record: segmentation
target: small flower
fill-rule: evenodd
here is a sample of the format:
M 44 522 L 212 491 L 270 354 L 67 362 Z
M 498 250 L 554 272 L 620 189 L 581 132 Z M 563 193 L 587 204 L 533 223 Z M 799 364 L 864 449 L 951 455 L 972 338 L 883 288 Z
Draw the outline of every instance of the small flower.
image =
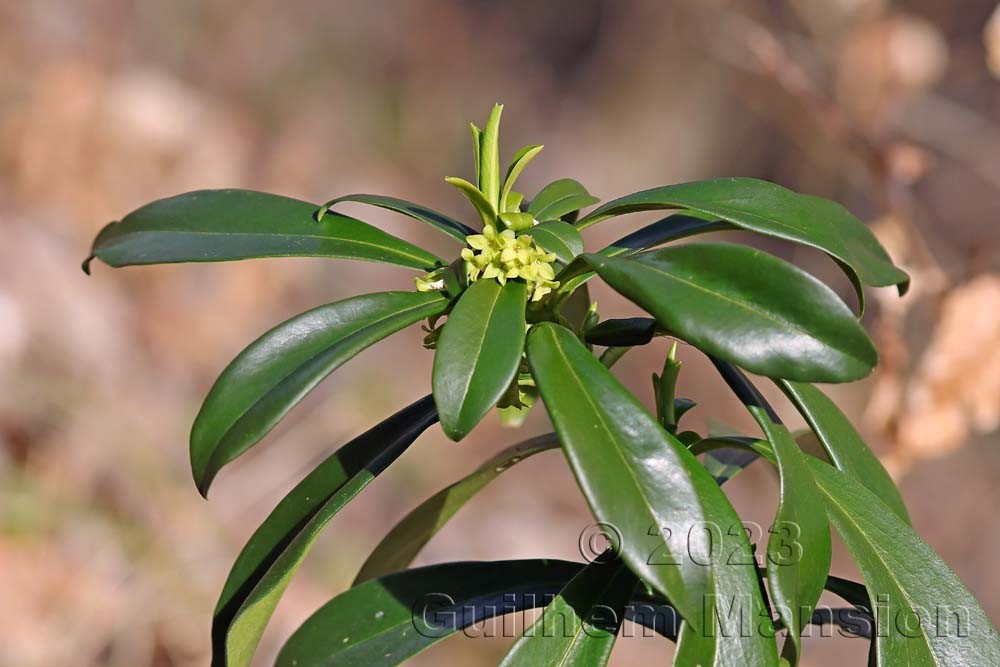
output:
M 537 302 L 560 284 L 554 280 L 555 273 L 552 263 L 556 259 L 555 255 L 542 249 L 529 234 L 517 235 L 514 229 L 508 228 L 498 232 L 495 226 L 485 225 L 482 234 L 466 236 L 468 247 L 462 250 L 461 256 L 465 263 L 467 278 L 470 283 L 481 278 L 494 279 L 504 285 L 508 279 L 521 279 L 526 282 L 530 299 Z M 534 224 L 529 214 L 522 214 L 510 221 L 519 229 L 527 229 Z
M 424 276 L 415 278 L 416 289 L 421 292 L 436 291 L 442 291 L 446 288 L 445 273 L 448 267 L 444 267 L 424 275 Z

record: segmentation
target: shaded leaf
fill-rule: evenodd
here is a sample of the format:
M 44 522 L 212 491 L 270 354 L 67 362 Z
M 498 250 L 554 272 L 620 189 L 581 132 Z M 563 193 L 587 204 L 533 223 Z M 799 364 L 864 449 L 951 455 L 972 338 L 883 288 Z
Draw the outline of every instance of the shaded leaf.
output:
M 432 399 L 429 395 L 390 417 L 342 447 L 305 477 L 277 506 L 255 532 L 239 555 L 230 573 L 216 607 L 212 628 L 214 663 L 241 667 L 248 664 L 275 607 L 295 572 L 321 531 L 332 518 L 412 444 L 421 433 L 438 420 Z
M 223 371 L 208 394 L 192 426 L 190 451 L 193 476 L 203 496 L 219 470 L 259 441 L 307 394 L 335 369 L 372 344 L 418 321 L 442 313 L 448 304 L 447 299 L 434 292 L 384 292 L 354 297 L 307 311 L 273 328 L 248 346 Z
M 633 318 L 609 319 L 601 322 L 590 329 L 586 333 L 586 341 L 591 344 L 606 346 L 619 346 L 624 347 L 645 345 L 652 341 L 656 333 L 656 322 L 651 318 L 635 317 Z
M 503 667 L 530 667 L 580 665 L 599 667 L 607 664 L 632 593 L 638 582 L 634 575 L 619 561 L 609 563 L 598 559 L 585 567 L 571 580 L 547 606 L 543 614 L 514 644 L 499 664 Z
M 604 249 L 599 254 L 609 256 L 617 256 L 647 249 L 693 235 L 737 229 L 734 225 L 711 216 L 706 218 L 685 214 L 674 214 L 646 226 L 617 240 Z
M 512 561 L 449 563 L 408 570 L 362 583 L 340 594 L 315 612 L 289 639 L 281 650 L 276 662 L 277 667 L 308 667 L 314 665 L 362 665 L 366 667 L 397 665 L 461 629 L 501 614 L 535 608 L 547 604 L 581 568 L 580 564 L 554 560 L 516 560 Z
M 113 267 L 167 263 L 227 261 L 266 257 L 311 256 L 355 259 L 388 263 L 427 271 L 446 262 L 429 252 L 353 218 L 332 214 L 319 223 L 314 220 L 315 204 L 276 195 L 246 190 L 227 189 L 195 191 L 152 202 L 130 213 L 119 222 L 109 223 L 95 238 L 90 256 L 82 266 L 88 273 L 91 260 L 96 257 Z
M 553 432 L 530 439 L 504 449 L 469 475 L 431 496 L 397 523 L 369 555 L 355 579 L 354 584 L 404 569 L 408 566 L 432 537 L 475 495 L 512 466 L 538 453 L 558 447 L 558 440 Z
M 327 213 L 329 209 L 339 203 L 346 202 L 356 202 L 370 205 L 390 210 L 427 223 L 464 244 L 466 235 L 476 234 L 475 230 L 448 216 L 422 205 L 393 197 L 368 194 L 349 194 L 330 200 L 317 211 L 316 217 L 321 220 Z
M 522 281 L 509 281 L 503 286 L 493 279 L 482 279 L 475 282 L 462 294 L 443 327 L 436 350 L 432 377 L 433 391 L 441 418 L 442 427 L 449 438 L 458 441 L 468 434 L 499 400 L 515 377 L 521 360 L 526 324 L 525 320 L 526 288 Z
M 866 377 L 877 362 L 877 354 L 867 334 L 844 303 L 827 286 L 789 263 L 755 249 L 740 245 L 694 243 L 648 252 L 627 259 L 588 255 L 583 256 L 610 286 L 648 311 L 664 329 L 715 356 L 761 375 L 807 381 L 844 382 Z

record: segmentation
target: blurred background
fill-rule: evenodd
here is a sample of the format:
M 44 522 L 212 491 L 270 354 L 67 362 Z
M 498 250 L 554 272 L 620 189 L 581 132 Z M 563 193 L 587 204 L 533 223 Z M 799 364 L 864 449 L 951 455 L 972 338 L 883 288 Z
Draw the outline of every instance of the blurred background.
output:
M 220 474 L 208 503 L 196 493 L 187 464 L 187 430 L 212 380 L 238 351 L 266 329 L 301 310 L 358 293 L 412 287 L 412 273 L 396 267 L 307 259 L 111 270 L 100 264 L 89 279 L 78 269 L 99 227 L 150 200 L 202 187 L 251 187 L 316 201 L 351 192 L 390 193 L 467 217 L 472 211 L 442 178 L 473 173 L 467 122 L 482 123 L 494 101 L 506 103 L 501 148 L 505 159 L 526 142 L 547 144 L 518 185 L 529 194 L 555 177 L 575 177 L 604 200 L 646 187 L 715 176 L 754 176 L 841 201 L 867 222 L 914 281 L 904 300 L 890 290 L 873 290 L 866 322 L 880 346 L 882 365 L 869 381 L 829 388 L 898 480 L 918 531 L 952 565 L 995 621 L 1000 619 L 1000 534 L 989 529 L 1000 501 L 1000 228 L 1000 13 L 995 0 L 830 0 L 658 2 L 637 0 L 482 1 L 154 0 L 0 1 L 0 615 L 0 666 L 207 665 L 211 611 L 230 564 L 259 521 L 310 467 L 352 436 L 428 391 L 431 355 L 420 347 L 420 330 L 404 331 L 341 368 L 256 449 Z M 461 445 L 449 442 L 434 428 L 332 523 L 282 601 L 257 654 L 268 665 L 283 640 L 314 609 L 347 586 L 370 549 L 407 510 L 508 444 L 549 427 L 538 409 L 520 432 L 501 428 L 495 415 Z M 426 549 L 418 562 L 541 556 L 578 559 L 578 534 L 592 521 L 559 452 L 549 452 L 506 473 L 464 509 Z M 750 422 L 700 356 L 682 348 L 681 394 L 700 401 L 686 427 L 703 429 L 709 416 L 750 431 Z M 726 488 L 745 517 L 769 526 L 776 496 L 775 475 L 760 464 Z M 413 664 L 494 665 L 510 640 L 454 638 L 420 656 Z M 626 357 L 615 371 L 647 401 L 666 346 L 663 341 Z M 454 253 L 445 237 L 382 211 L 344 206 L 344 210 L 439 252 Z M 806 665 L 864 664 L 863 639 L 807 639 Z M 756 237 L 754 242 L 803 266 L 854 300 L 837 267 L 819 254 Z M 663 639 L 622 639 L 613 663 L 627 665 L 672 651 Z M 637 214 L 597 226 L 588 241 L 594 249 L 655 217 Z M 636 312 L 598 286 L 592 291 L 606 317 Z M 833 571 L 857 576 L 840 548 Z M 763 384 L 793 426 L 802 425 L 768 386 Z

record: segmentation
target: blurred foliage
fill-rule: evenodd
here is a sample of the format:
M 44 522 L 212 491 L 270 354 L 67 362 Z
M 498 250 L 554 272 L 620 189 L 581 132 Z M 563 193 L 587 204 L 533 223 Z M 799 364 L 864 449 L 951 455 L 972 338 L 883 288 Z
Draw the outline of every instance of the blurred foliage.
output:
M 478 0 L 336 2 L 51 0 L 0 4 L 0 335 L 0 665 L 198 665 L 207 663 L 211 609 L 233 555 L 283 491 L 330 449 L 414 398 L 414 379 L 426 377 L 430 356 L 411 358 L 419 330 L 349 366 L 236 472 L 223 476 L 210 504 L 200 500 L 187 474 L 187 431 L 198 404 L 222 365 L 268 324 L 310 306 L 360 292 L 409 286 L 409 274 L 358 265 L 349 285 L 322 259 L 157 269 L 85 278 L 78 267 L 97 228 L 148 200 L 202 187 L 252 187 L 320 201 L 352 191 L 378 192 L 418 200 L 456 214 L 466 208 L 440 177 L 469 174 L 464 123 L 499 98 L 511 110 L 505 132 L 513 145 L 538 140 L 548 147 L 521 185 L 530 192 L 557 174 L 577 178 L 604 199 L 641 187 L 722 175 L 756 176 L 844 202 L 873 227 L 895 258 L 912 272 L 914 289 L 902 302 L 878 298 L 867 320 L 880 344 L 884 366 L 870 383 L 834 394 L 866 427 L 901 484 L 918 530 L 951 563 L 996 619 L 1000 615 L 999 536 L 970 528 L 980 509 L 1000 503 L 1000 453 L 987 442 L 1000 424 L 1000 240 L 996 219 L 1000 172 L 1000 13 L 994 0 L 675 1 L 609 0 L 489 3 Z M 307 614 L 349 583 L 381 526 L 512 440 L 495 421 L 459 447 L 432 433 L 419 446 L 442 455 L 402 460 L 338 521 L 338 541 L 325 540 L 283 602 L 259 652 L 262 664 Z M 590 520 L 560 462 L 540 457 L 491 489 L 430 544 L 422 560 L 515 557 L 542 552 L 575 559 L 577 534 Z M 452 641 L 428 653 L 420 664 L 479 664 L 484 643 Z M 733 498 L 744 507 L 765 507 L 774 482 L 758 469 L 733 485 Z M 839 664 L 865 655 L 859 641 L 808 639 L 827 648 L 809 664 Z M 680 388 L 694 399 L 716 391 L 699 358 L 691 357 Z M 363 218 L 433 248 L 441 241 L 383 211 Z M 526 524 L 508 510 L 531 506 L 536 492 L 553 498 L 550 511 Z M 797 250 L 795 259 L 836 284 L 838 269 L 819 257 Z M 639 354 L 621 363 L 623 374 L 645 383 L 652 360 Z M 622 665 L 666 643 L 624 640 Z M 598 291 L 604 315 L 627 314 L 627 306 Z M 618 223 L 602 230 L 608 242 L 625 232 Z M 359 384 L 370 390 L 356 396 L 339 389 Z

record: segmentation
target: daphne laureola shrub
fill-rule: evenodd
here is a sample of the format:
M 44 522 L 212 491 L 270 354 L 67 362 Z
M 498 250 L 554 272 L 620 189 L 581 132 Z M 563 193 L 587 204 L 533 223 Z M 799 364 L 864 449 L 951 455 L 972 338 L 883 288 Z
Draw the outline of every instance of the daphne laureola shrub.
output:
M 497 105 L 482 130 L 473 124 L 474 179 L 446 178 L 471 203 L 474 214 L 463 221 L 401 199 L 371 194 L 342 195 L 322 206 L 271 194 L 242 190 L 197 191 L 150 203 L 102 229 L 90 256 L 114 266 L 304 255 L 365 260 L 416 269 L 415 289 L 360 295 L 306 311 L 264 333 L 233 360 L 213 385 L 191 429 L 190 454 L 194 480 L 203 495 L 220 469 L 255 445 L 312 389 L 352 356 L 401 329 L 426 320 L 424 346 L 434 351 L 431 392 L 337 449 L 281 501 L 240 552 L 220 595 L 212 626 L 214 664 L 247 665 L 278 600 L 325 524 L 436 422 L 451 440 L 462 440 L 495 407 L 514 426 L 540 397 L 555 431 L 514 445 L 420 505 L 387 532 L 349 588 L 314 613 L 285 643 L 277 664 L 394 665 L 467 626 L 498 614 L 544 606 L 541 617 L 513 643 L 502 665 L 605 665 L 624 619 L 644 625 L 676 642 L 675 665 L 769 665 L 798 663 L 808 624 L 838 624 L 845 633 L 870 637 L 872 665 L 1000 665 L 1000 641 L 984 612 L 951 570 L 913 530 L 902 499 L 889 476 L 843 414 L 814 384 L 863 379 L 878 362 L 875 348 L 853 311 L 825 284 L 785 261 L 749 246 L 700 240 L 711 232 L 742 230 L 810 246 L 830 256 L 849 276 L 864 311 L 864 286 L 908 286 L 908 279 L 862 223 L 838 204 L 749 178 L 727 178 L 648 189 L 600 205 L 584 187 L 570 178 L 553 181 L 528 200 L 514 189 L 519 175 L 543 147 L 527 145 L 501 172 L 498 143 L 501 106 Z M 447 563 L 410 569 L 419 551 L 465 502 L 510 467 L 554 447 L 561 450 L 612 548 L 587 563 L 546 560 Z M 760 426 L 760 435 L 701 434 L 680 425 L 692 402 L 674 394 L 680 367 L 673 344 L 654 380 L 655 406 L 648 410 L 610 372 L 623 353 L 661 337 L 682 341 L 704 353 Z M 781 494 L 764 544 L 752 545 L 721 485 L 759 458 L 776 469 Z M 446 259 L 335 210 L 344 201 L 388 209 L 431 226 L 457 243 L 455 256 Z M 826 457 L 807 455 L 743 371 L 774 382 L 804 418 Z M 675 211 L 602 249 L 586 253 L 581 231 L 629 212 Z M 596 276 L 650 316 L 601 320 L 586 283 Z M 830 576 L 831 525 L 857 564 L 863 584 Z M 816 606 L 825 589 L 845 600 L 840 609 Z

